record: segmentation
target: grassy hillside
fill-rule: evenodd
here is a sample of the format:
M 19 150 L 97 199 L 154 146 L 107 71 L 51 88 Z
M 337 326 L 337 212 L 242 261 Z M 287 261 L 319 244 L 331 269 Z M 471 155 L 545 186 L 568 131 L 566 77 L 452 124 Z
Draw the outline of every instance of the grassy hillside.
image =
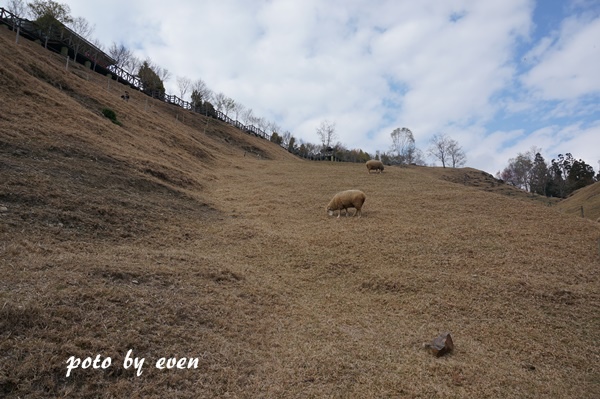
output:
M 439 168 L 386 168 L 385 173 L 368 175 L 364 165 L 302 161 L 268 142 L 132 91 L 129 103 L 119 98 L 126 88 L 72 64 L 67 72 L 63 58 L 27 41 L 15 45 L 13 33 L 0 28 L 0 368 L 0 396 L 12 398 L 87 397 L 197 398 L 202 397 L 311 397 L 590 398 L 600 396 L 600 361 L 594 347 L 600 339 L 599 224 L 568 215 L 543 203 L 501 195 L 435 175 Z M 329 218 L 324 207 L 335 192 L 350 188 L 362 189 L 367 195 L 362 218 Z M 451 332 L 456 350 L 438 359 L 422 346 L 444 331 Z M 66 378 L 68 358 L 111 357 L 110 367 L 76 369 Z M 197 358 L 196 369 L 157 369 L 156 362 L 161 358 Z M 127 351 L 144 361 L 141 375 L 123 365 Z M 115 125 L 101 114 L 104 107 L 114 110 L 123 126 Z
M 463 168 L 451 168 L 429 167 L 425 168 L 417 166 L 409 166 L 412 168 L 418 168 L 424 174 L 444 180 L 479 189 L 485 191 L 503 195 L 514 198 L 529 201 L 538 202 L 548 206 L 558 204 L 560 200 L 556 198 L 550 198 L 532 193 L 526 191 L 505 183 L 495 178 L 490 174 L 479 170 L 467 167 Z
M 583 216 L 592 220 L 600 220 L 600 182 L 596 182 L 596 183 L 578 190 L 570 196 L 558 204 L 558 208 L 566 213 L 578 216 L 581 216 L 583 207 Z

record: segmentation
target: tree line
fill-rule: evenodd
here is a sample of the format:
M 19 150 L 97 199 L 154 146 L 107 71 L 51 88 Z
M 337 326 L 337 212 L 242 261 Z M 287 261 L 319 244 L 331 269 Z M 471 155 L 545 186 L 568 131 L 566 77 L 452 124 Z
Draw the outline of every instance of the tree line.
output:
M 541 149 L 535 147 L 527 152 L 518 154 L 515 158 L 509 159 L 508 164 L 502 171 L 497 172 L 496 177 L 510 184 L 530 192 L 549 197 L 565 198 L 573 192 L 588 185 L 600 180 L 600 171 L 596 175 L 593 168 L 581 159 L 577 159 L 570 153 L 560 154 L 548 163 L 541 154 Z
M 390 134 L 392 143 L 388 152 L 375 151 L 374 156 L 360 149 L 349 149 L 343 144 L 337 140 L 338 136 L 335 129 L 335 123 L 326 120 L 321 122 L 316 132 L 322 144 L 316 144 L 300 141 L 299 146 L 294 138 L 288 131 L 281 136 L 274 132 L 271 136 L 271 140 L 292 152 L 304 157 L 332 156 L 339 161 L 363 163 L 371 159 L 381 160 L 385 165 L 426 165 L 424 152 L 416 147 L 414 135 L 410 129 L 405 127 L 394 129 Z M 444 134 L 436 134 L 430 141 L 430 146 L 427 151 L 428 157 L 441 162 L 443 168 L 448 166 L 455 168 L 464 166 L 466 159 L 466 155 L 459 143 L 451 138 Z

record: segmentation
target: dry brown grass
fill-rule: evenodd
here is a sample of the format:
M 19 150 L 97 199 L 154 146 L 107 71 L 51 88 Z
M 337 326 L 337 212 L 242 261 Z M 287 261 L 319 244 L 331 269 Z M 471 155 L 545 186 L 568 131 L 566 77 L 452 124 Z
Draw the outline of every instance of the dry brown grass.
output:
M 0 397 L 180 397 L 356 397 L 591 398 L 600 396 L 600 359 L 595 348 L 600 336 L 599 225 L 564 214 L 541 203 L 512 198 L 439 178 L 427 168 L 386 168 L 385 173 L 368 175 L 363 164 L 314 163 L 298 160 L 271 144 L 217 123 L 133 93 L 129 104 L 119 99 L 124 88 L 113 82 L 109 92 L 105 79 L 77 67 L 65 72 L 62 59 L 27 41 L 15 46 L 11 32 L 0 30 L 0 205 L 8 207 L 0 220 Z M 368 194 L 361 218 L 328 218 L 324 207 L 335 192 L 353 187 Z M 110 356 L 114 363 L 108 370 L 78 369 L 65 378 L 68 356 L 87 357 Z M 456 351 L 438 359 L 421 347 L 443 331 L 451 331 Z M 198 357 L 200 366 L 194 370 L 157 370 L 152 363 L 164 357 Z M 141 377 L 121 366 L 128 349 L 146 360 Z M 100 114 L 102 107 L 114 108 L 124 127 L 118 127 Z
M 580 216 L 582 215 L 582 207 L 583 209 L 583 217 L 590 219 L 594 221 L 600 220 L 600 181 L 576 191 L 570 196 L 558 204 L 558 208 L 566 213 L 573 215 Z
M 528 201 L 539 202 L 548 206 L 556 205 L 561 201 L 557 198 L 550 198 L 525 191 L 505 183 L 495 178 L 490 174 L 479 170 L 467 167 L 463 168 L 452 168 L 430 167 L 424 168 L 417 166 L 410 166 L 410 168 L 416 168 L 420 169 L 422 173 L 438 178 L 471 187 L 477 188 L 481 190 Z

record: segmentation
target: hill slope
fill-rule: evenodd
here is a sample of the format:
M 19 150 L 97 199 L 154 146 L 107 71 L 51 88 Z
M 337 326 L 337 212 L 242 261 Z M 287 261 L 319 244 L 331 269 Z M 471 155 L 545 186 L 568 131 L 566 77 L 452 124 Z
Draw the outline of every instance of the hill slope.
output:
M 559 209 L 569 214 L 580 216 L 583 208 L 583 216 L 592 220 L 596 220 L 600 219 L 600 181 L 576 191 L 570 196 L 558 204 Z
M 560 199 L 554 198 L 550 198 L 522 190 L 495 178 L 488 173 L 475 169 L 467 167 L 461 168 L 452 168 L 430 167 L 424 168 L 417 166 L 410 166 L 410 168 L 418 168 L 423 173 L 443 180 L 477 188 L 484 191 L 491 192 L 522 200 L 538 202 L 550 206 L 558 203 Z
M 66 72 L 62 58 L 24 40 L 15 46 L 12 32 L 0 30 L 0 205 L 6 208 L 0 217 L 0 395 L 6 397 L 362 397 L 552 397 L 575 398 L 600 396 L 599 359 L 593 347 L 600 338 L 598 225 L 535 202 L 527 202 L 440 179 L 421 168 L 389 168 L 382 174 L 367 175 L 365 165 L 300 161 L 273 144 L 134 92 L 129 103 L 118 98 L 125 88 L 74 65 Z M 362 218 L 327 218 L 324 208 L 334 192 L 359 187 L 368 195 Z M 452 332 L 455 352 L 438 359 L 421 347 L 442 331 Z M 68 358 L 112 357 L 106 369 L 76 369 L 66 378 Z M 161 357 L 196 358 L 198 367 L 186 370 L 156 368 Z M 128 351 L 145 362 L 140 375 L 123 364 Z M 112 108 L 124 126 L 115 125 L 101 115 L 102 108 Z

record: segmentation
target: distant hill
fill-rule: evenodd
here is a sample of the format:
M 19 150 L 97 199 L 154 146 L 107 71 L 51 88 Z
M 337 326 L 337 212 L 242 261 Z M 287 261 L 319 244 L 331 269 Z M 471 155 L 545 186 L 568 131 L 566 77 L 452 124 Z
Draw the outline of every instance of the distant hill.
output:
M 537 202 L 547 205 L 555 205 L 561 201 L 557 198 L 550 198 L 532 193 L 526 191 L 505 183 L 495 178 L 489 173 L 476 169 L 467 167 L 463 168 L 422 167 L 418 166 L 410 166 L 409 168 L 420 170 L 422 173 L 447 181 L 479 189 L 483 191 L 504 195 L 513 198 L 521 200 Z
M 583 211 L 583 217 L 594 220 L 598 220 L 600 217 L 600 181 L 580 189 L 573 193 L 567 198 L 558 203 L 557 208 L 562 210 L 566 213 L 581 216 Z

